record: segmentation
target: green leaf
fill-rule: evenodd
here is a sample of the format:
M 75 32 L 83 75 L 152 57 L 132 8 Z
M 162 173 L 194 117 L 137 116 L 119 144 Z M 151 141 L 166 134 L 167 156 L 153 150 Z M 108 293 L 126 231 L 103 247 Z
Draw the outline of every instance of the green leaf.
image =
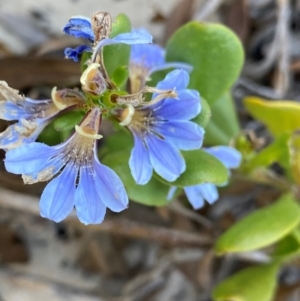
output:
M 235 224 L 219 237 L 214 248 L 219 255 L 226 253 L 249 251 L 265 247 L 279 240 L 293 230 L 300 223 L 300 208 L 291 194 L 286 194 L 280 198 L 277 202 L 265 208 L 256 211 Z
M 182 152 L 184 158 L 186 162 L 186 171 L 175 181 L 170 183 L 158 176 L 157 177 L 159 180 L 170 185 L 182 187 L 196 185 L 202 183 L 206 183 L 223 184 L 227 181 L 228 177 L 228 172 L 225 166 L 217 159 L 213 156 L 204 151 L 205 150 L 199 149 L 201 150 L 188 151 Z
M 209 145 L 228 145 L 231 139 L 240 132 L 240 129 L 237 117 L 233 100 L 229 92 L 226 92 L 218 101 L 211 106 L 212 117 L 206 128 L 205 143 Z
M 104 59 L 105 67 L 110 77 L 111 77 L 116 69 L 120 66 L 127 66 L 129 61 L 130 51 L 130 46 L 123 44 L 115 44 L 111 45 L 105 46 L 104 51 Z M 131 32 L 131 26 L 130 21 L 126 15 L 121 14 L 117 16 L 115 21 L 112 25 L 112 31 L 110 35 L 110 39 L 114 37 L 121 33 Z
M 246 108 L 253 117 L 262 122 L 266 125 L 271 133 L 275 136 L 285 132 L 291 132 L 300 129 L 300 104 L 296 102 L 284 100 L 280 101 L 268 101 L 261 98 L 255 97 L 248 97 L 244 99 L 244 104 Z
M 202 96 L 201 98 L 201 104 L 202 108 L 200 114 L 193 119 L 192 121 L 198 124 L 202 127 L 205 128 L 209 122 L 209 121 L 211 117 L 211 111 L 210 107 L 207 102 Z
M 60 131 L 69 131 L 73 129 L 74 129 L 75 125 L 78 125 L 84 116 L 85 114 L 83 111 L 79 110 L 75 110 L 73 111 L 67 112 L 64 114 L 56 118 L 54 122 L 54 126 L 55 130 Z
M 276 287 L 276 278 L 278 270 L 278 266 L 273 264 L 265 265 L 247 268 L 235 274 L 217 285 L 213 291 L 213 301 L 271 301 L 275 291 Z
M 210 105 L 217 101 L 232 85 L 238 77 L 242 67 L 244 58 L 244 54 L 241 42 L 233 32 L 225 26 L 218 24 L 206 24 L 194 21 L 185 25 L 176 31 L 167 43 L 166 52 L 166 57 L 168 61 L 180 61 L 190 63 L 194 68 L 191 74 L 190 87 L 198 90 L 203 98 L 204 97 Z
M 88 66 L 87 62 L 91 59 L 92 53 L 90 52 L 83 52 L 81 56 L 80 63 L 80 69 L 82 73 L 83 73 Z
M 111 80 L 112 79 L 113 83 L 114 82 L 117 87 L 121 88 L 126 82 L 128 78 L 129 74 L 129 70 L 127 66 L 120 66 L 113 72 Z
M 51 121 L 46 127 L 39 136 L 38 139 L 39 142 L 42 142 L 47 144 L 48 145 L 53 146 L 63 142 L 65 139 L 63 138 L 66 138 L 63 132 L 57 132 L 57 131 L 54 127 L 54 122 L 56 121 Z
M 109 136 L 103 138 L 103 145 L 100 146 L 99 153 L 100 157 L 110 153 L 113 153 L 126 150 L 129 151 L 133 148 L 133 140 L 132 136 L 129 132 L 129 131 L 122 128 L 117 132 Z
M 289 167 L 289 157 L 288 142 L 290 138 L 290 133 L 284 133 L 277 136 L 272 143 L 265 148 L 257 154 L 255 155 L 242 167 L 245 172 L 248 172 L 258 167 L 267 167 L 275 162 L 279 163 L 283 167 Z
M 295 229 L 293 232 L 285 237 L 276 244 L 276 247 L 272 255 L 273 260 L 277 262 L 282 263 L 289 261 L 300 255 L 300 246 L 299 233 L 299 229 Z
M 130 150 L 125 150 L 123 151 L 116 152 L 114 153 L 110 153 L 102 159 L 102 163 L 110 167 L 115 170 L 122 180 L 128 194 L 130 200 L 147 205 L 159 206 L 166 205 L 168 202 L 166 198 L 170 187 L 163 184 L 153 177 L 150 182 L 145 185 L 137 185 L 131 175 L 128 163 L 130 154 Z
M 289 158 L 289 164 L 287 170 L 288 171 L 289 171 L 292 178 L 296 184 L 300 185 L 300 133 L 297 131 L 291 135 L 289 140 L 287 144 L 288 145 L 288 149 L 289 157 L 288 155 L 285 157 Z

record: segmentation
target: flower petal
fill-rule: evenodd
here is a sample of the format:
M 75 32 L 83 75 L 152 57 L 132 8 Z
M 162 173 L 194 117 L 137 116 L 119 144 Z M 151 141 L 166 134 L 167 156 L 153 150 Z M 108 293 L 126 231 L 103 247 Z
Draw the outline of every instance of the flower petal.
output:
M 143 185 L 147 183 L 148 183 L 152 176 L 153 169 L 151 165 L 148 151 L 145 147 L 142 140 L 138 135 L 134 134 L 133 133 L 134 139 L 134 147 L 131 152 L 131 155 L 129 160 L 129 164 L 131 171 L 131 173 L 133 177 L 137 184 Z
M 33 142 L 35 143 L 26 144 L 19 147 L 11 150 L 6 153 L 6 157 L 4 161 L 7 172 L 8 171 L 15 174 L 30 174 L 34 172 L 39 171 L 41 166 L 42 166 L 52 157 L 59 153 L 61 149 L 51 147 L 45 144 L 41 143 Z
M 81 167 L 80 172 L 80 178 L 78 186 L 75 193 L 75 204 L 77 215 L 80 221 L 85 224 L 98 224 L 102 222 L 104 218 L 106 211 L 106 206 L 102 202 L 98 193 L 96 189 L 95 176 L 90 168 Z
M 174 198 L 177 188 L 176 186 L 171 186 L 168 192 L 166 199 L 169 201 L 170 201 Z
M 149 76 L 153 73 L 159 71 L 169 69 L 171 68 L 176 69 L 181 69 L 187 72 L 187 73 L 191 73 L 193 69 L 194 68 L 190 65 L 186 63 L 176 62 L 167 62 L 159 65 L 154 66 L 150 69 L 148 74 Z
M 163 80 L 158 83 L 156 87 L 159 89 L 165 90 L 172 89 L 180 90 L 182 89 L 186 89 L 189 83 L 189 76 L 187 72 L 183 70 L 175 70 L 170 72 L 169 72 Z
M 44 161 L 36 170 L 31 172 L 31 173 L 21 175 L 25 184 L 31 184 L 39 182 L 48 181 L 52 179 L 63 167 L 65 165 L 65 161 L 59 156 L 55 156 L 48 160 L 44 160 Z
M 93 61 L 95 61 L 96 56 L 102 47 L 106 46 L 106 45 L 122 43 L 130 45 L 137 44 L 147 44 L 152 43 L 152 37 L 149 33 L 140 31 L 131 31 L 133 32 L 119 34 L 119 35 L 113 38 L 109 39 L 104 39 L 99 42 L 95 48 L 93 52 L 92 62 Z
M 0 101 L 0 119 L 8 120 L 9 121 L 18 120 L 21 118 L 27 118 L 31 117 L 32 113 L 28 111 L 24 110 L 24 107 L 18 105 L 14 102 L 8 100 L 6 101 Z
M 189 201 L 195 210 L 197 210 L 203 207 L 204 205 L 204 199 L 198 189 L 199 184 L 195 186 L 190 186 L 184 187 L 184 190 Z
M 159 102 L 152 106 L 155 115 L 158 118 L 165 120 L 189 120 L 195 117 L 200 113 L 201 109 L 201 105 L 199 93 L 195 90 L 186 89 L 187 90 L 178 91 L 178 99 L 171 99 L 169 98 Z
M 129 45 L 138 44 L 148 44 L 152 43 L 152 35 L 145 31 L 135 30 L 132 31 L 128 33 L 122 33 L 113 38 L 112 39 L 117 43 L 124 43 Z
M 217 188 L 214 184 L 209 183 L 205 183 L 203 184 L 197 185 L 198 187 L 197 189 L 202 196 L 209 204 L 213 204 L 214 202 L 218 200 L 219 196 Z
M 204 135 L 204 130 L 197 124 L 193 122 L 189 121 L 170 121 L 166 122 L 155 123 L 154 130 L 161 135 L 177 147 L 182 150 L 191 150 L 200 148 L 202 144 Z
M 90 46 L 86 45 L 81 45 L 75 48 L 66 48 L 64 52 L 65 56 L 67 59 L 71 59 L 76 62 L 78 62 L 79 58 L 79 56 L 82 52 L 87 51 L 92 51 L 92 48 Z
M 60 222 L 68 216 L 72 210 L 74 206 L 75 182 L 77 174 L 77 170 L 75 166 L 68 163 L 61 174 L 55 178 L 47 185 L 42 194 L 40 202 L 40 208 L 41 216 L 47 218 L 56 222 Z
M 0 149 L 8 150 L 16 148 L 23 144 L 27 144 L 35 141 L 39 135 L 50 121 L 50 119 L 39 120 L 35 122 L 29 122 L 23 119 L 21 119 L 18 123 L 11 125 L 2 133 L 0 133 Z
M 145 138 L 149 152 L 150 157 L 150 161 L 156 173 L 168 181 L 172 182 L 178 178 L 180 174 L 184 172 L 186 168 L 185 162 L 181 154 L 177 148 L 170 143 L 164 140 L 160 139 L 154 135 L 147 135 Z
M 95 175 L 96 189 L 102 201 L 106 207 L 115 212 L 120 212 L 128 207 L 128 197 L 126 191 L 122 182 L 117 174 L 113 170 L 106 166 L 101 164 L 95 154 L 95 160 L 94 165 Z
M 73 36 L 77 38 L 84 38 L 90 40 L 92 43 L 94 40 L 94 35 L 93 31 L 91 27 L 91 23 L 89 19 L 81 16 L 77 16 L 70 19 L 63 29 L 63 32 L 69 35 Z
M 216 157 L 219 160 L 229 169 L 236 168 L 240 165 L 242 157 L 240 152 L 233 148 L 228 146 L 216 146 L 218 147 L 214 147 L 206 148 L 205 151 Z
M 145 68 L 145 69 L 150 69 L 155 67 L 156 66 L 164 64 L 165 60 L 164 59 L 165 52 L 163 48 L 157 45 L 153 44 L 135 44 L 137 45 L 132 45 L 131 49 L 130 64 L 141 66 Z

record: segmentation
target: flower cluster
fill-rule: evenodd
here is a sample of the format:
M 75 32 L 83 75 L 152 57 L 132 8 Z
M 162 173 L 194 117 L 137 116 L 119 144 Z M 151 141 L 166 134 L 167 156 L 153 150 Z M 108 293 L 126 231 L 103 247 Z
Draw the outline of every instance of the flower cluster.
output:
M 0 119 L 17 122 L 9 126 L 0 136 L 0 147 L 6 151 L 5 166 L 9 172 L 22 175 L 24 182 L 28 184 L 44 181 L 48 182 L 41 197 L 40 206 L 41 215 L 57 222 L 64 220 L 75 206 L 79 220 L 85 224 L 102 223 L 107 208 L 118 213 L 128 207 L 128 196 L 121 180 L 114 170 L 100 163 L 98 156 L 97 141 L 103 137 L 99 134 L 102 119 L 106 118 L 117 121 L 120 126 L 125 127 L 132 133 L 134 143 L 129 160 L 129 165 L 132 176 L 137 184 L 144 185 L 148 183 L 153 175 L 153 171 L 166 181 L 172 182 L 179 178 L 186 170 L 186 163 L 180 151 L 198 150 L 202 145 L 205 130 L 193 120 L 201 111 L 201 102 L 199 92 L 189 88 L 189 74 L 193 67 L 181 62 L 166 62 L 164 50 L 160 46 L 152 44 L 152 36 L 146 31 L 141 29 L 112 35 L 113 24 L 109 13 L 97 12 L 90 19 L 80 16 L 71 18 L 63 30 L 66 34 L 87 40 L 87 44 L 65 49 L 65 57 L 77 62 L 82 52 L 90 52 L 89 58 L 84 62 L 86 68 L 80 79 L 82 90 L 62 89 L 53 88 L 51 98 L 46 100 L 34 100 L 23 96 L 11 88 L 4 82 L 0 82 L 0 94 L 3 98 L 0 102 Z M 84 116 L 64 143 L 54 146 L 49 146 L 41 142 L 36 142 L 37 138 L 47 125 L 58 117 L 74 110 L 84 110 Z M 132 45 L 128 71 L 127 88 L 116 85 L 106 69 L 103 50 L 105 46 L 112 44 L 123 44 Z M 216 188 L 211 184 L 201 184 L 193 187 L 186 187 L 185 192 L 195 208 L 200 207 L 205 199 L 211 202 L 215 201 L 217 195 Z M 239 165 L 239 154 L 231 149 L 220 147 L 206 150 L 219 159 L 230 169 Z M 147 86 L 153 73 L 161 70 L 168 70 L 167 75 L 154 86 Z

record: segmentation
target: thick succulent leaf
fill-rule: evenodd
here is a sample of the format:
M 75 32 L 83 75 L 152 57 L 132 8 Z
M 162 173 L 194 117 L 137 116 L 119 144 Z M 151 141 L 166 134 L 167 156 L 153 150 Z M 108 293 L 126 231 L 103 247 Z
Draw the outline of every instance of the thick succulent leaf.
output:
M 112 76 L 115 70 L 120 66 L 127 66 L 129 61 L 130 51 L 130 46 L 123 44 L 116 44 L 112 45 L 105 46 L 104 51 L 104 60 L 106 69 L 109 75 Z M 115 20 L 112 25 L 112 31 L 110 37 L 110 39 L 122 33 L 131 32 L 131 26 L 129 18 L 123 14 L 119 14 Z
M 222 282 L 218 284 L 215 288 L 213 292 L 213 301 L 271 301 L 275 291 L 276 287 L 276 278 L 278 270 L 278 265 L 270 264 L 268 265 L 263 265 L 255 267 L 251 267 L 243 270 L 226 279 Z
M 211 111 L 212 117 L 209 122 L 206 128 L 205 143 L 209 145 L 228 145 L 231 139 L 240 132 L 240 127 L 238 121 L 234 104 L 233 100 L 229 92 L 227 92 L 211 106 Z
M 214 248 L 218 254 L 249 251 L 262 248 L 270 245 L 278 241 L 294 229 L 300 223 L 300 208 L 294 198 L 291 194 L 286 194 L 280 198 L 277 202 L 265 208 L 256 211 L 235 224 L 219 237 Z
M 191 74 L 190 87 L 198 90 L 201 96 L 205 98 L 210 105 L 217 101 L 232 85 L 238 77 L 242 67 L 244 59 L 244 54 L 242 44 L 235 34 L 231 30 L 224 26 L 219 24 L 207 24 L 193 21 L 178 29 L 169 40 L 166 47 L 166 57 L 168 61 L 179 61 L 188 63 L 194 68 Z
M 196 185 L 202 183 L 224 184 L 228 178 L 228 172 L 225 166 L 217 159 L 213 156 L 203 150 L 199 150 L 182 152 L 184 158 L 186 162 L 186 170 L 178 179 L 171 183 L 159 177 L 157 178 L 161 181 L 170 185 L 182 187 Z
M 248 97 L 244 99 L 244 104 L 246 108 L 253 117 L 262 122 L 266 125 L 271 133 L 276 136 L 285 132 L 291 132 L 300 129 L 300 104 L 296 102 L 284 100 L 280 101 L 271 101 L 256 97 Z

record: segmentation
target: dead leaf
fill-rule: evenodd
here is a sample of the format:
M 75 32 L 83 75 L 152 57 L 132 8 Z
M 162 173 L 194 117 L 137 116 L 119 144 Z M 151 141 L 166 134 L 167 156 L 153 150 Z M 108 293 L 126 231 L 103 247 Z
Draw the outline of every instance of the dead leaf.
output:
M 249 20 L 249 15 L 247 1 L 245 0 L 236 0 L 228 6 L 224 8 L 224 12 L 225 18 L 224 23 L 229 27 L 237 34 L 244 44 L 247 40 L 249 33 L 249 25 L 250 27 Z
M 46 57 L 9 57 L 4 59 L 0 59 L 0 79 L 5 81 L 12 87 L 20 90 L 29 87 L 40 85 L 46 85 L 63 87 L 78 84 L 81 72 L 79 64 L 69 60 Z
M 166 25 L 164 37 L 164 41 L 167 41 L 170 36 L 181 26 L 191 20 L 192 14 L 193 12 L 194 0 L 182 0 L 172 11 L 167 20 Z
M 22 240 L 17 233 L 15 233 L 12 229 L 7 226 L 3 224 L 0 224 L 0 262 L 3 263 L 20 263 L 27 262 L 29 257 L 28 253 Z

